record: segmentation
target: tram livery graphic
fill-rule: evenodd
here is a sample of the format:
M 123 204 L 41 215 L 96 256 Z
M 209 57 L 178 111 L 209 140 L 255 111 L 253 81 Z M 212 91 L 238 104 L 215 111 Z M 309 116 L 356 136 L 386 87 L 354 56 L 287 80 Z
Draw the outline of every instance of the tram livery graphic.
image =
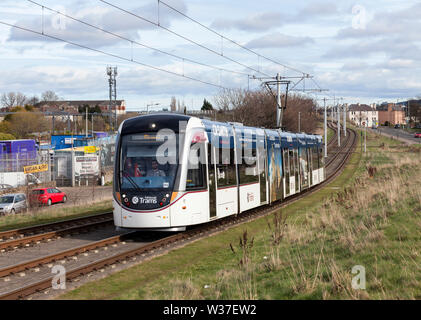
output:
M 113 190 L 114 223 L 118 228 L 171 231 L 184 231 L 186 227 L 241 213 L 248 210 L 282 200 L 322 182 L 325 178 L 322 137 L 318 135 L 297 134 L 275 130 L 248 127 L 235 123 L 221 123 L 178 114 L 165 113 L 141 116 L 125 120 L 120 126 L 116 143 L 115 164 Z

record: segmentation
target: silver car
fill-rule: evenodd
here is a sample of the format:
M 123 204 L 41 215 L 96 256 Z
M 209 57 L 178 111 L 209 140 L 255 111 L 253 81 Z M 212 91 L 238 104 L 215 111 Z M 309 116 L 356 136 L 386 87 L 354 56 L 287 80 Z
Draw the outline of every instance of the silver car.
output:
M 14 194 L 9 194 L 1 195 L 0 198 L 0 215 L 9 214 L 14 214 L 18 212 L 26 210 L 27 206 L 26 195 L 22 193 L 18 193 Z

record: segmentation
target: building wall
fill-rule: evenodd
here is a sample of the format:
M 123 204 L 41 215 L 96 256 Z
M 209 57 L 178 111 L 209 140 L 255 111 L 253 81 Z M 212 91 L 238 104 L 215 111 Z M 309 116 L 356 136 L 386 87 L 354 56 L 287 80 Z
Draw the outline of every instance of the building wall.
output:
M 389 106 L 387 112 L 386 110 L 382 111 L 378 111 L 379 115 L 379 121 L 381 125 L 383 125 L 387 122 L 388 122 L 393 125 L 398 124 L 405 124 L 405 112 L 401 110 L 393 110 L 393 108 Z
M 372 127 L 373 125 L 377 126 L 379 121 L 379 115 L 378 111 L 349 111 L 348 113 L 348 117 L 355 125 L 360 126 Z

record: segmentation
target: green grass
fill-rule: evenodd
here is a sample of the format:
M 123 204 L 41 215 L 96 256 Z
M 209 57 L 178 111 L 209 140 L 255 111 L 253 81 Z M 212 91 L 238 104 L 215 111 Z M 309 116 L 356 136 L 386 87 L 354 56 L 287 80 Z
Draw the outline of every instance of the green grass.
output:
M 56 207 L 58 208 L 51 207 L 44 211 L 42 209 L 38 212 L 27 214 L 23 214 L 21 213 L 13 215 L 0 216 L 0 231 L 22 228 L 42 224 L 50 223 L 70 219 L 108 212 L 112 211 L 112 201 L 102 201 L 104 202 L 93 204 L 88 206 L 84 205 L 80 205 L 69 207 Z

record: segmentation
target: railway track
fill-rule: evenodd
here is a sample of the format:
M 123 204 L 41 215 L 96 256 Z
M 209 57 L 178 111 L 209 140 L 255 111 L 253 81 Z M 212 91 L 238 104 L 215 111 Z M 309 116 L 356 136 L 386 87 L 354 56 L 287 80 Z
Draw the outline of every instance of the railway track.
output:
M 150 254 L 159 249 L 166 249 L 177 246 L 186 241 L 204 237 L 219 231 L 257 218 L 269 214 L 322 188 L 333 180 L 344 168 L 349 158 L 355 149 L 357 140 L 357 136 L 355 131 L 348 129 L 348 133 L 340 148 L 333 147 L 334 140 L 330 144 L 330 153 L 326 166 L 326 180 L 321 184 L 313 187 L 284 201 L 247 211 L 239 215 L 222 219 L 203 225 L 196 226 L 184 232 L 156 239 L 154 234 L 146 239 L 141 239 L 135 243 L 130 243 L 125 241 L 137 233 L 129 233 L 99 240 L 90 244 L 69 249 L 50 255 L 41 257 L 27 261 L 20 262 L 0 270 L 0 279 L 8 280 L 10 284 L 15 280 L 14 285 L 8 285 L 7 290 L 2 290 L 0 285 L 0 299 L 21 299 L 40 291 L 50 288 L 54 277 L 51 273 L 52 262 L 66 265 L 66 280 L 70 281 L 81 276 L 109 267 L 122 262 L 125 263 L 129 259 L 135 259 L 146 254 Z M 40 276 L 33 276 L 32 281 L 18 281 L 26 271 Z
M 18 240 L 24 240 L 26 238 L 34 237 L 53 232 L 58 232 L 73 228 L 81 227 L 85 225 L 91 225 L 95 223 L 112 222 L 112 212 L 107 212 L 100 214 L 79 218 L 70 219 L 47 224 L 43 224 L 24 228 L 11 230 L 0 232 L 0 248 L 4 247 L 4 244 L 9 241 Z M 14 244 L 19 245 L 18 241 Z M 22 242 L 23 245 L 27 243 Z

